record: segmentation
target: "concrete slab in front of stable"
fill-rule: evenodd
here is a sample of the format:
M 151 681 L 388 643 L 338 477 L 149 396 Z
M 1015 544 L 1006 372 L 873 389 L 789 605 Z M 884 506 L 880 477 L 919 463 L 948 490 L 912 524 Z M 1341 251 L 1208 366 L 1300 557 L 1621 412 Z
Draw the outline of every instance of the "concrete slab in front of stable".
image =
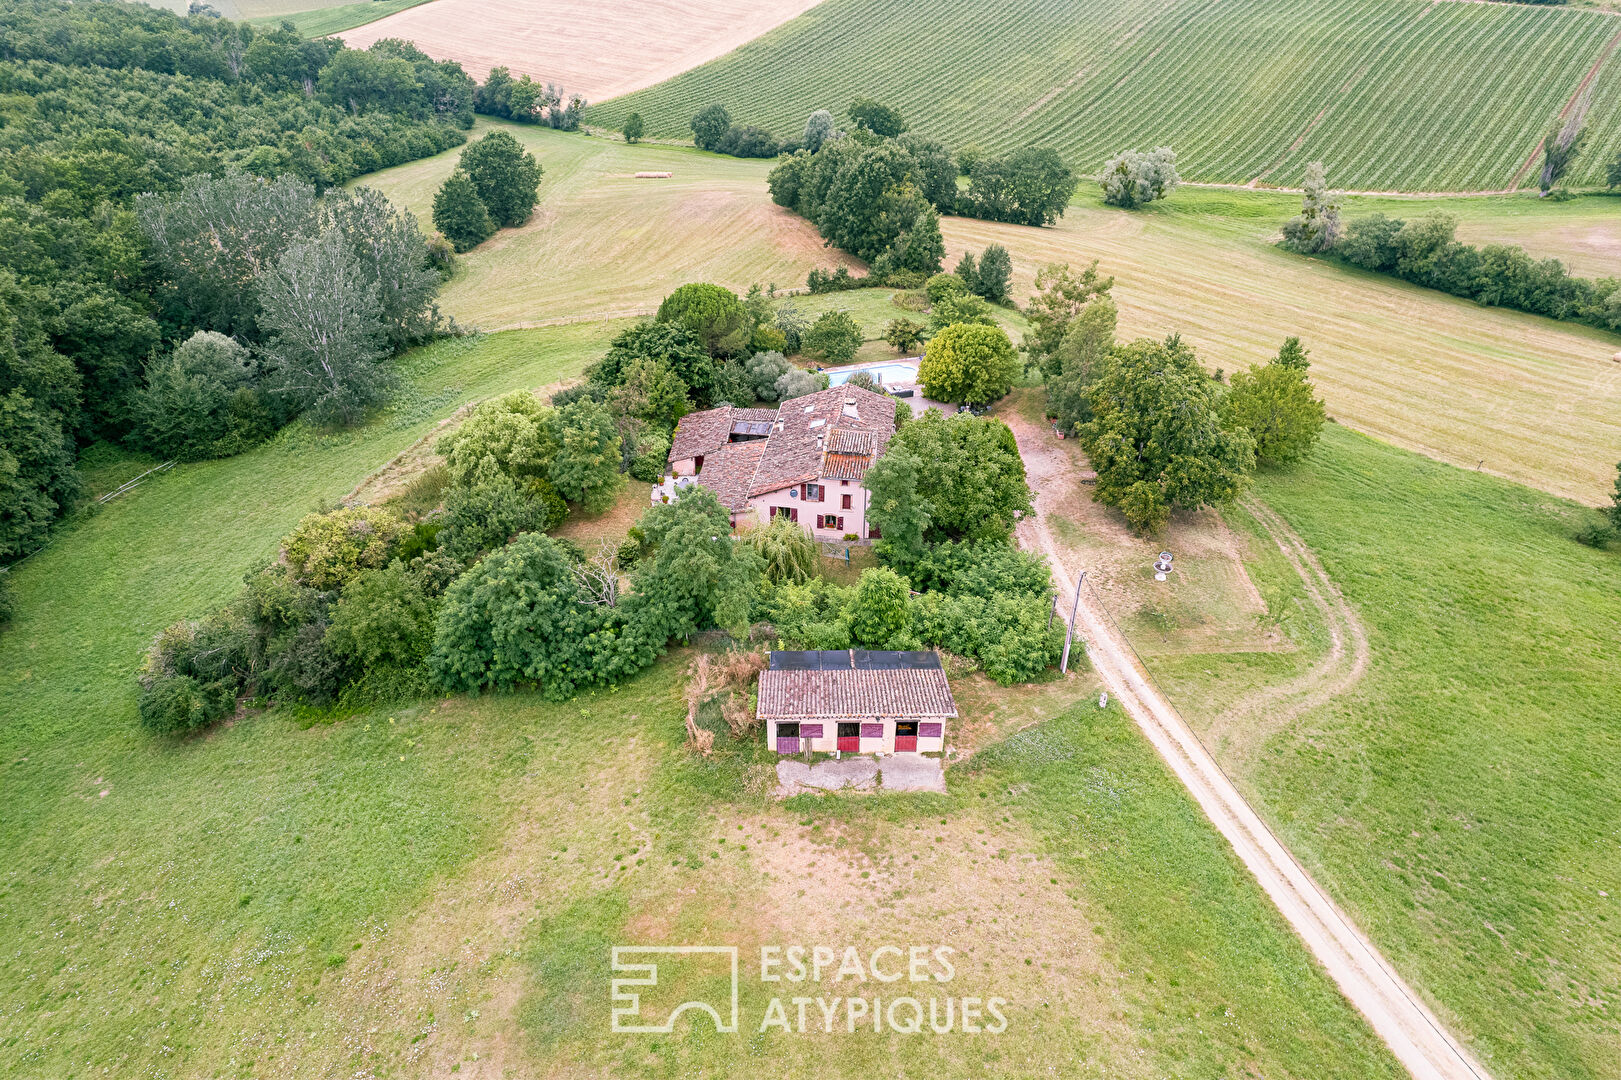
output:
M 800 761 L 786 759 L 778 762 L 779 797 L 786 797 L 810 790 L 873 790 L 881 786 L 885 791 L 946 791 L 942 759 L 906 754 L 881 757 L 856 756 L 809 765 Z

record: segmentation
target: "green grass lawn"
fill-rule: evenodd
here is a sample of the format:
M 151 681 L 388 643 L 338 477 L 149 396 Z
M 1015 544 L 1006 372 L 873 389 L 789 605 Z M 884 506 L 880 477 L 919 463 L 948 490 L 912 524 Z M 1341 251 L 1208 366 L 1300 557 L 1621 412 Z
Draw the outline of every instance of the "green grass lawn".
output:
M 299 33 L 311 39 L 336 34 L 374 21 L 429 1 L 425 0 L 363 0 L 358 3 L 342 3 L 286 14 L 265 15 L 254 19 L 257 24 L 274 27 L 285 21 L 291 22 Z
M 1499 1077 L 1612 1077 L 1621 1049 L 1621 836 L 1621 731 L 1616 725 L 1621 676 L 1615 651 L 1621 636 L 1621 552 L 1596 552 L 1569 539 L 1590 512 L 1533 490 L 1403 452 L 1331 425 L 1316 455 L 1298 469 L 1260 474 L 1257 493 L 1304 537 L 1370 629 L 1373 665 L 1356 687 L 1298 721 L 1246 759 L 1225 762 L 1308 867 Z M 1155 660 L 1154 667 L 1196 726 L 1206 726 L 1231 689 L 1288 674 L 1291 658 L 1236 655 Z M 1273 610 L 1291 610 L 1291 588 L 1276 568 L 1252 567 Z

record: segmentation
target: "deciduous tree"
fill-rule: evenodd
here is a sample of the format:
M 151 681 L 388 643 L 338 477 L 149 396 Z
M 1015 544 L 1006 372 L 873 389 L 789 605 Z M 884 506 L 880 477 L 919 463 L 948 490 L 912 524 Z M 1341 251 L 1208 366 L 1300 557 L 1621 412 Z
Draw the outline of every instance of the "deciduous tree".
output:
M 1160 147 L 1146 154 L 1133 150 L 1123 152 L 1106 162 L 1099 179 L 1106 203 L 1129 209 L 1136 208 L 1165 197 L 1172 193 L 1180 182 L 1176 167 L 1176 154 L 1170 147 Z
M 1328 190 L 1324 166 L 1319 162 L 1312 162 L 1306 167 L 1301 213 L 1284 224 L 1282 231 L 1284 246 L 1302 253 L 1317 253 L 1332 249 L 1341 237 L 1342 229 L 1340 218 L 1341 201 L 1339 194 Z
M 385 399 L 398 380 L 387 360 L 386 335 L 379 313 L 378 286 L 368 282 L 339 232 L 330 232 L 287 249 L 272 270 L 259 279 L 260 323 L 269 336 L 263 350 L 271 369 L 270 390 L 317 424 L 352 423 Z
M 644 137 L 645 125 L 640 112 L 632 112 L 626 119 L 622 129 L 622 133 L 627 143 L 634 144 L 640 141 Z
M 472 249 L 494 234 L 496 226 L 470 178 L 463 170 L 457 169 L 448 177 L 435 196 L 432 213 L 435 228 L 449 241 L 456 252 L 461 253 Z
M 513 227 L 524 224 L 530 217 L 538 198 L 538 187 L 544 170 L 509 132 L 495 131 L 469 145 L 461 155 L 460 166 L 467 174 L 495 224 L 501 227 Z
M 559 446 L 550 466 L 550 480 L 568 501 L 580 503 L 591 513 L 599 513 L 611 506 L 624 482 L 620 473 L 620 441 L 612 416 L 602 405 L 588 399 L 571 403 L 558 411 Z
M 929 342 L 918 371 L 925 395 L 935 400 L 959 404 L 987 404 L 1006 396 L 1020 369 L 1013 345 L 1000 327 L 969 323 L 957 323 L 940 330 Z
M 1141 339 L 1116 349 L 1106 372 L 1093 384 L 1090 394 L 1093 419 L 1081 427 L 1080 438 L 1098 474 L 1093 499 L 1119 508 L 1134 528 L 1151 532 L 1163 525 L 1171 511 L 1230 501 L 1246 487 L 1254 462 L 1254 440 L 1246 430 L 1225 431 L 1218 415 L 1217 383 L 1200 368 L 1192 350 L 1174 336 L 1162 342 Z
M 1230 430 L 1245 429 L 1253 436 L 1257 460 L 1274 464 L 1288 464 L 1306 456 L 1320 436 L 1326 414 L 1323 402 L 1313 396 L 1313 388 L 1307 377 L 1306 367 L 1275 361 L 1233 374 L 1229 391 L 1221 405 L 1222 426 Z

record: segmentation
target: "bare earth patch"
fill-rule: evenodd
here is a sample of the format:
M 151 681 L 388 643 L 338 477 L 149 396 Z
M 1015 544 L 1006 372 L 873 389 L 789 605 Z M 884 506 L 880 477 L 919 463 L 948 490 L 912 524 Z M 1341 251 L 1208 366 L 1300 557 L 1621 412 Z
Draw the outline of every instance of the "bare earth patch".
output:
M 729 52 L 814 6 L 817 0 L 563 0 L 539 7 L 510 0 L 440 0 L 396 14 L 340 35 L 350 47 L 365 48 L 386 37 L 407 39 L 436 59 L 460 61 L 469 74 L 482 81 L 493 66 L 502 65 L 597 102 L 650 86 Z

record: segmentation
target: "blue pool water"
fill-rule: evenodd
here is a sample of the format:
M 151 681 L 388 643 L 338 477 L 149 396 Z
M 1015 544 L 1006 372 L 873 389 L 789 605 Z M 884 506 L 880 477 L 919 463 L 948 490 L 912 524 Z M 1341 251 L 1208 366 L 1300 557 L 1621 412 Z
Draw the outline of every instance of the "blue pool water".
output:
M 867 371 L 882 385 L 910 384 L 917 382 L 917 365 L 905 363 L 884 363 L 831 370 L 827 372 L 830 386 L 841 385 L 858 371 Z

